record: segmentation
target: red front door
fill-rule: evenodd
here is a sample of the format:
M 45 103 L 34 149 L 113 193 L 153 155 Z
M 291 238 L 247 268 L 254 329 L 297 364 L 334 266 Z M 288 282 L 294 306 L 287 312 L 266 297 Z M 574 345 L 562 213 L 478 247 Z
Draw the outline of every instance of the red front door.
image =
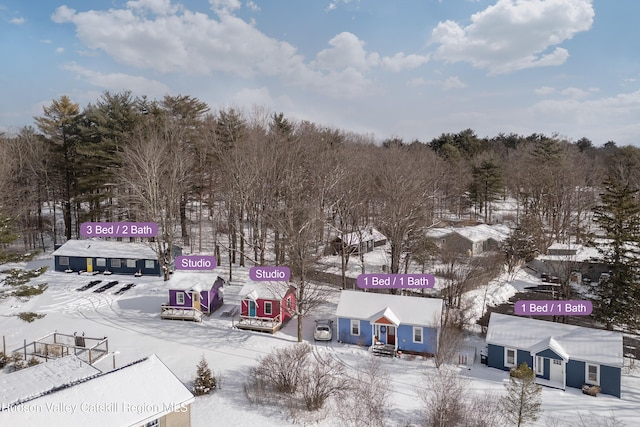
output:
M 395 345 L 396 339 L 395 327 L 390 325 L 388 326 L 387 327 L 387 344 L 391 345 Z

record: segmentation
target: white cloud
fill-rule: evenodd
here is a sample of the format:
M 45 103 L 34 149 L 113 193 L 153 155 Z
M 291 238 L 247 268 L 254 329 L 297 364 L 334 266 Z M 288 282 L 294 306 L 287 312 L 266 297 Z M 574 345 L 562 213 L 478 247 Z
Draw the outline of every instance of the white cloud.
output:
M 549 95 L 555 92 L 555 89 L 552 87 L 547 86 L 543 86 L 534 90 L 534 93 L 537 95 L 544 96 Z
M 328 44 L 333 47 L 319 51 L 313 64 L 319 69 L 336 70 L 350 68 L 357 70 L 364 71 L 373 66 L 378 65 L 381 57 L 376 53 L 368 53 L 364 48 L 365 43 L 352 33 L 348 32 L 342 32 L 331 39 Z
M 212 9 L 218 14 L 230 14 L 241 7 L 241 3 L 240 0 L 209 0 Z
M 566 40 L 570 39 L 576 34 L 590 29 L 595 15 L 591 0 L 498 0 L 497 3 L 471 16 L 471 24 L 464 27 L 453 21 L 440 22 L 432 32 L 432 41 L 440 45 L 437 49 L 436 57 L 448 62 L 466 61 L 478 68 L 488 69 L 490 74 L 508 73 L 517 70 L 535 67 L 560 65 L 565 62 L 569 55 L 567 50 L 556 46 Z
M 427 55 L 420 55 L 414 54 L 406 55 L 402 52 L 400 52 L 391 57 L 386 56 L 382 58 L 382 63 L 384 67 L 392 71 L 398 72 L 407 69 L 413 69 L 418 67 L 428 62 L 430 57 Z
M 273 97 L 270 92 L 269 88 L 265 87 L 261 87 L 256 89 L 244 88 L 237 92 L 233 97 L 233 102 L 238 105 L 247 106 L 261 106 L 279 110 L 288 109 L 293 105 L 292 101 L 287 96 Z
M 57 48 L 56 49 L 56 53 L 60 54 L 64 53 L 65 49 L 63 47 L 59 47 Z
M 430 86 L 440 88 L 446 91 L 448 90 L 465 88 L 467 85 L 457 76 L 450 76 L 443 80 L 436 80 L 434 79 L 428 80 L 421 78 L 416 78 L 412 79 L 407 82 L 407 86 L 411 87 Z
M 261 10 L 259 6 L 253 1 L 250 0 L 246 2 L 246 4 L 247 8 L 254 12 L 258 12 Z
M 89 83 L 105 90 L 119 91 L 130 90 L 135 94 L 148 95 L 151 97 L 161 97 L 170 92 L 169 87 L 161 82 L 143 77 L 130 75 L 122 73 L 113 73 L 105 74 L 82 67 L 74 63 L 68 63 L 63 68 L 74 73 L 80 78 L 82 78 Z
M 443 81 L 443 87 L 445 90 L 454 89 L 458 89 L 465 88 L 466 84 L 461 81 L 458 76 L 451 76 L 449 77 Z
M 590 95 L 590 91 L 585 90 L 578 88 L 573 87 L 569 87 L 561 91 L 561 95 L 574 99 L 582 99 L 586 98 Z
M 331 11 L 336 9 L 340 3 L 344 3 L 346 4 L 350 3 L 351 0 L 333 0 L 335 1 L 331 1 L 329 5 L 325 10 L 327 12 Z
M 39 41 L 42 43 L 45 44 L 52 44 L 52 40 L 48 39 L 43 39 Z
M 26 22 L 25 18 L 21 17 L 15 17 L 9 20 L 10 23 L 18 25 L 24 24 Z
M 131 0 L 126 3 L 128 8 L 142 10 L 147 10 L 153 13 L 160 15 L 166 15 L 175 13 L 179 8 L 176 6 L 172 5 L 170 0 Z

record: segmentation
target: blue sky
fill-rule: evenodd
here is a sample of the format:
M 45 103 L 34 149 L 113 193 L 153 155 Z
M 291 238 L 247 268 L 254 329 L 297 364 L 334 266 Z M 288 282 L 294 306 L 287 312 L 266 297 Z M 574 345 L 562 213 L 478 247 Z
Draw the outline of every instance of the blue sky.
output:
M 66 94 L 83 107 L 97 99 L 103 91 L 128 91 L 153 98 L 179 94 L 190 95 L 208 103 L 213 110 L 236 105 L 249 113 L 255 105 L 291 118 L 373 135 L 377 140 L 394 137 L 427 141 L 443 133 L 473 128 L 479 136 L 494 136 L 501 132 L 558 134 L 573 141 L 586 136 L 599 146 L 612 139 L 620 145 L 640 145 L 640 28 L 635 21 L 640 13 L 640 2 L 607 0 L 225 0 L 29 0 L 0 0 L 0 53 L 4 61 L 0 71 L 0 131 L 11 132 L 32 122 L 52 100 Z

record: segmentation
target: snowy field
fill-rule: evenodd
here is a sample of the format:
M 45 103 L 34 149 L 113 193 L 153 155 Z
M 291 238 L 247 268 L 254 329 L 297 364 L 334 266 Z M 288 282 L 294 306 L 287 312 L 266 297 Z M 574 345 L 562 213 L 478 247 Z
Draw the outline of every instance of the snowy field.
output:
M 48 283 L 49 287 L 43 294 L 22 302 L 14 298 L 0 299 L 0 335 L 5 336 L 9 351 L 19 348 L 25 339 L 29 342 L 55 331 L 62 333 L 83 333 L 91 337 L 108 337 L 110 351 L 116 352 L 116 364 L 120 366 L 152 354 L 157 354 L 174 373 L 189 387 L 194 378 L 197 362 L 203 354 L 214 372 L 222 377 L 222 387 L 211 395 L 197 398 L 192 408 L 192 426 L 199 427 L 215 425 L 228 426 L 280 426 L 293 424 L 282 407 L 269 407 L 250 404 L 244 395 L 242 386 L 247 377 L 249 367 L 254 366 L 258 358 L 267 354 L 273 349 L 296 342 L 296 318 L 274 335 L 234 329 L 229 317 L 221 317 L 221 313 L 239 304 L 238 291 L 248 279 L 248 269 L 234 269 L 234 279 L 225 291 L 225 306 L 201 323 L 165 320 L 160 319 L 160 306 L 168 300 L 167 286 L 158 278 L 112 275 L 108 277 L 48 272 L 32 280 L 31 284 Z M 584 395 L 578 389 L 558 390 L 543 388 L 543 413 L 536 426 L 581 426 L 580 418 L 593 421 L 613 414 L 620 425 L 636 426 L 640 417 L 640 369 L 630 371 L 626 369 L 622 381 L 622 399 L 601 395 L 596 398 Z M 381 359 L 390 374 L 394 391 L 392 402 L 381 402 L 389 407 L 389 426 L 419 425 L 421 403 L 418 392 L 425 387 L 427 374 L 435 369 L 431 360 L 405 356 L 395 359 Z M 368 355 L 366 349 L 333 342 L 315 344 L 312 338 L 313 317 L 305 320 L 305 340 L 314 345 L 315 351 L 339 361 L 353 372 Z M 479 393 L 489 389 L 501 394 L 508 373 L 480 365 L 479 357 L 472 369 L 462 369 L 461 374 L 469 379 L 469 388 Z M 521 273 L 512 285 L 496 280 L 486 289 L 487 303 L 503 302 L 520 289 L 531 284 L 528 275 Z M 106 281 L 119 280 L 119 285 L 103 293 L 75 290 L 95 279 Z M 335 312 L 339 291 L 335 289 L 330 300 L 315 316 L 326 318 Z M 45 314 L 44 318 L 27 323 L 15 317 L 16 313 L 29 311 Z M 325 417 L 314 425 L 335 426 L 340 424 L 330 411 L 324 411 Z M 476 308 L 484 300 L 485 288 L 470 296 Z M 120 295 L 115 295 L 116 290 L 127 283 L 136 283 L 135 287 Z M 110 369 L 113 359 L 109 357 L 95 365 L 101 369 Z M 483 347 L 482 339 L 473 336 L 468 343 L 479 349 Z M 227 278 L 227 272 L 218 267 L 217 273 Z M 24 263 L 1 268 L 24 267 Z

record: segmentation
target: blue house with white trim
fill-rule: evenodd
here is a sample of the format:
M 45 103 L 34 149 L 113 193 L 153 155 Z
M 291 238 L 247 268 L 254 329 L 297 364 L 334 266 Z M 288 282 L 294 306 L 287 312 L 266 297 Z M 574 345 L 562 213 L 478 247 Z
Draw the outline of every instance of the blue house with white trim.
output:
M 488 366 L 499 369 L 508 370 L 525 362 L 536 374 L 538 384 L 561 389 L 568 387 L 581 388 L 585 385 L 598 385 L 603 393 L 619 397 L 621 393 L 621 369 L 623 365 L 623 338 L 621 333 L 558 323 L 496 313 L 491 313 L 486 340 L 488 347 Z
M 386 346 L 393 349 L 394 353 L 398 351 L 425 354 L 435 354 L 438 344 L 443 303 L 441 299 L 394 295 L 344 290 L 341 294 L 336 313 L 338 341 L 365 346 Z
M 114 241 L 108 241 L 96 239 L 84 239 L 82 240 L 69 240 L 53 252 L 54 262 L 54 270 L 59 271 L 67 271 L 96 273 L 105 271 L 116 274 L 135 274 L 161 276 L 161 269 L 157 255 L 151 243 L 145 243 Z M 180 255 L 180 250 L 176 247 L 174 255 Z

